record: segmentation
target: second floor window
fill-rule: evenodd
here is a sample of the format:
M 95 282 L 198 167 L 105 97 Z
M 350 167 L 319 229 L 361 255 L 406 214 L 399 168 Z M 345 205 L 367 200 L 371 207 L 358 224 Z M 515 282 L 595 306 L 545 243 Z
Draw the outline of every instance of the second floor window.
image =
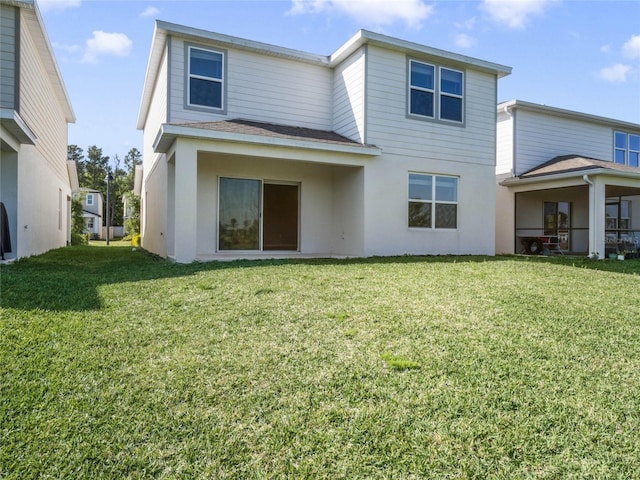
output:
M 408 114 L 451 122 L 463 123 L 464 119 L 463 111 L 464 107 L 464 72 L 443 67 L 437 68 L 433 65 L 411 60 L 409 60 L 409 87 Z
M 192 47 L 188 47 L 188 90 L 187 97 L 189 106 L 207 107 L 222 110 L 223 108 L 223 75 L 224 53 Z
M 86 199 L 86 204 L 87 206 L 91 206 L 95 203 L 94 202 L 93 194 L 87 194 Z
M 616 131 L 614 134 L 614 159 L 615 163 L 636 167 L 640 167 L 640 135 L 630 134 L 623 132 Z

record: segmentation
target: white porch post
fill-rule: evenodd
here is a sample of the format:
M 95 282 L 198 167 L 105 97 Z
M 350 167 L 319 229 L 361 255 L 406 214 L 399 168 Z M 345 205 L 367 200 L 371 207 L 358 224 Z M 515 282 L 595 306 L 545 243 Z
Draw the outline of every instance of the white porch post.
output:
M 196 144 L 188 140 L 178 139 L 175 152 L 174 227 L 174 253 L 175 261 L 179 263 L 188 263 L 196 260 L 197 238 L 197 151 Z
M 598 252 L 600 258 L 605 258 L 605 206 L 606 202 L 605 193 L 605 184 L 603 180 L 595 177 L 590 180 L 589 191 L 589 255 L 593 252 Z

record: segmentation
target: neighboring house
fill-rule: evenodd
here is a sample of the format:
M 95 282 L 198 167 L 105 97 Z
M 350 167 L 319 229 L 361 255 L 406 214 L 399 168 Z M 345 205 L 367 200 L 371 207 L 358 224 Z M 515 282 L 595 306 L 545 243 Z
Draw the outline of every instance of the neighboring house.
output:
M 99 239 L 103 237 L 103 221 L 104 205 L 102 193 L 100 191 L 86 188 L 81 188 L 80 193 L 82 200 L 82 214 L 85 225 L 84 231 L 89 234 L 92 239 Z
M 361 30 L 330 56 L 317 55 L 164 22 L 156 22 L 137 125 L 144 133 L 144 154 L 141 198 L 143 247 L 178 261 L 285 256 L 361 256 L 411 254 L 495 254 L 494 234 L 488 234 L 495 224 L 496 80 L 511 73 L 508 67 Z
M 75 120 L 70 103 L 37 7 L 33 0 L 0 0 L 0 200 L 6 213 L 10 245 L 2 241 L 5 259 L 13 259 L 40 253 L 65 245 L 70 241 L 71 193 L 78 188 L 75 162 L 67 162 L 67 126 Z M 3 230 L 2 240 L 6 240 Z
M 498 219 L 496 231 L 496 253 L 519 253 L 527 251 L 527 241 L 537 237 L 554 236 L 550 239 L 561 251 L 587 255 L 598 254 L 600 258 L 617 250 L 635 250 L 640 242 L 640 125 L 521 101 L 513 100 L 497 105 L 498 118 L 496 215 Z

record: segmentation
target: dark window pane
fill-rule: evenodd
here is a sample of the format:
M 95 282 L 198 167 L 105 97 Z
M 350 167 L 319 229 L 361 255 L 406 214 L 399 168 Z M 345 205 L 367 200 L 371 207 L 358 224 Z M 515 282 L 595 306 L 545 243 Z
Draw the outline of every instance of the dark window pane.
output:
M 446 69 L 441 69 L 441 91 L 444 93 L 448 93 L 463 96 L 463 77 L 462 73 Z
M 630 133 L 629 138 L 629 149 L 631 150 L 640 151 L 640 136 L 636 135 L 631 135 Z
M 432 175 L 409 174 L 409 199 L 418 200 L 432 200 Z
M 625 133 L 621 132 L 615 132 L 615 143 L 614 143 L 616 148 L 626 149 L 627 147 L 627 136 Z
M 209 77 L 211 78 L 222 79 L 222 67 L 223 63 L 222 58 L 222 54 L 198 49 L 190 49 L 190 74 Z
M 222 108 L 222 85 L 220 82 L 204 80 L 195 78 L 190 78 L 190 92 L 189 103 L 192 105 L 198 105 L 216 108 Z
M 260 190 L 261 182 L 257 180 L 220 178 L 219 205 L 219 250 L 259 250 L 259 232 Z
M 640 166 L 639 163 L 640 159 L 639 158 L 639 153 L 637 152 L 630 152 L 629 155 L 629 165 L 635 167 L 636 167 Z
M 411 98 L 410 113 L 424 116 L 433 117 L 434 106 L 433 99 L 433 93 L 411 89 Z
M 408 221 L 409 227 L 431 228 L 432 224 L 431 213 L 431 203 L 409 202 Z
M 440 118 L 448 120 L 458 121 L 461 122 L 462 120 L 462 99 L 443 95 L 441 98 L 441 105 Z
M 457 228 L 457 205 L 453 204 L 435 204 L 435 228 Z
M 429 65 L 424 64 L 415 62 L 411 62 L 411 77 L 410 82 L 412 87 L 413 86 L 433 90 L 434 88 L 434 67 Z
M 615 150 L 615 163 L 624 164 L 626 163 L 626 151 L 624 150 Z
M 436 201 L 444 201 L 457 202 L 457 178 L 451 177 L 436 177 Z

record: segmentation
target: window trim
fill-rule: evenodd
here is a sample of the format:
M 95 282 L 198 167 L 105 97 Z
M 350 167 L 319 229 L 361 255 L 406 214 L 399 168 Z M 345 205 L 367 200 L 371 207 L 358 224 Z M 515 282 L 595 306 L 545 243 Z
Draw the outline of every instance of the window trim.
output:
M 89 206 L 93 206 L 94 204 L 94 194 L 92 193 L 88 193 L 86 196 L 86 205 Z
M 407 225 L 409 229 L 436 231 L 436 230 L 455 231 L 459 229 L 459 193 L 460 177 L 455 175 L 429 173 L 409 171 L 407 177 Z M 410 203 L 427 203 L 431 205 L 431 226 L 413 226 L 409 225 L 409 207 Z M 409 187 L 409 183 L 411 175 L 416 175 L 426 177 L 431 177 L 431 199 L 427 200 L 421 199 L 414 199 L 410 197 Z M 436 210 L 436 205 L 456 205 L 456 227 L 437 227 Z M 437 178 L 447 178 L 456 180 L 456 200 L 454 201 L 437 199 Z
M 184 107 L 185 109 L 211 113 L 226 114 L 227 108 L 227 50 L 213 48 L 206 46 L 185 42 L 184 53 L 185 51 L 185 62 L 184 66 L 185 70 L 184 93 Z M 195 78 L 220 83 L 221 87 L 221 108 L 197 104 L 192 104 L 190 100 L 190 78 Z M 218 54 L 222 56 L 222 73 L 220 79 L 199 75 L 191 74 L 190 68 L 191 66 L 191 52 L 193 49 Z
M 613 156 L 612 161 L 617 164 L 630 166 L 638 168 L 640 167 L 640 133 L 632 133 L 619 130 L 613 130 Z M 624 148 L 616 146 L 616 135 L 624 135 L 625 139 L 625 144 Z M 631 136 L 638 137 L 639 149 L 637 150 L 631 148 Z M 639 158 L 639 165 L 631 165 L 630 162 L 631 153 L 635 153 Z M 624 163 L 620 163 L 616 161 L 616 156 L 617 152 L 624 152 Z
M 465 69 L 452 67 L 445 64 L 437 64 L 411 57 L 407 57 L 406 78 L 406 117 L 412 119 L 439 123 L 448 125 L 465 127 L 466 123 L 466 85 L 467 73 Z M 433 93 L 434 97 L 433 116 L 422 115 L 411 111 L 411 93 L 413 89 L 430 92 L 430 90 L 411 85 L 411 69 L 412 63 L 416 63 L 426 65 L 434 68 L 434 86 Z M 462 74 L 462 95 L 451 94 L 446 92 L 442 92 L 441 81 L 443 69 Z M 442 118 L 441 111 L 442 96 L 461 99 L 462 117 L 461 121 Z

